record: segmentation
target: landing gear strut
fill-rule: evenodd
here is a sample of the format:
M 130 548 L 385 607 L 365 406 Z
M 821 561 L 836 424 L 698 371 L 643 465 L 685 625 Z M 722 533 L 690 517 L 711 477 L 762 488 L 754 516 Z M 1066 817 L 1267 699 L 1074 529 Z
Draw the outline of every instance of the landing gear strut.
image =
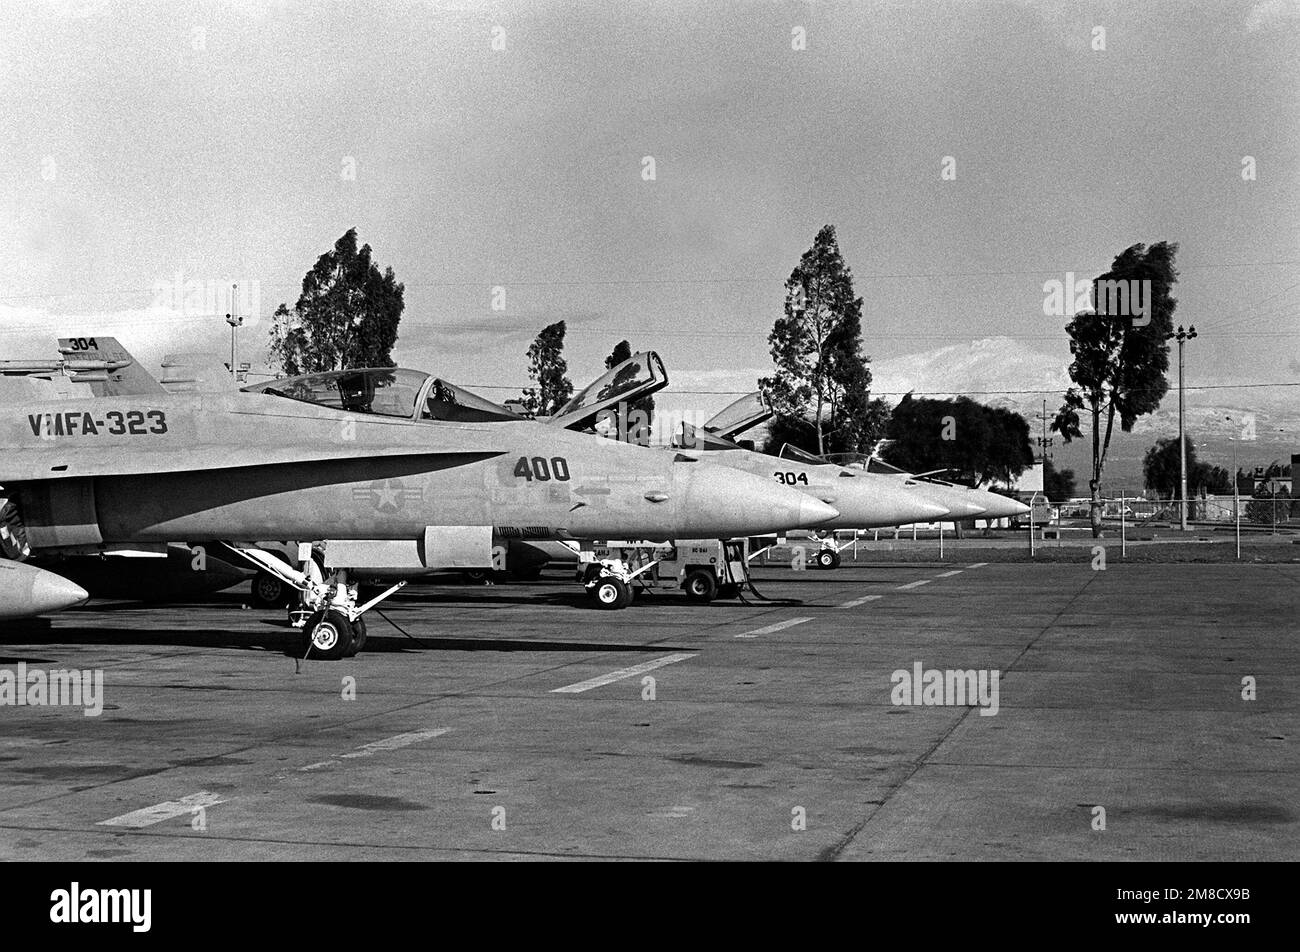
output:
M 402 580 L 359 606 L 358 585 L 350 581 L 347 569 L 334 569 L 327 577 L 314 560 L 307 559 L 302 572 L 264 550 L 227 543 L 229 549 L 257 566 L 260 576 L 264 574 L 301 593 L 302 612 L 291 613 L 291 617 L 305 617 L 299 656 L 333 660 L 355 656 L 364 646 L 367 635 L 363 614 L 408 584 Z

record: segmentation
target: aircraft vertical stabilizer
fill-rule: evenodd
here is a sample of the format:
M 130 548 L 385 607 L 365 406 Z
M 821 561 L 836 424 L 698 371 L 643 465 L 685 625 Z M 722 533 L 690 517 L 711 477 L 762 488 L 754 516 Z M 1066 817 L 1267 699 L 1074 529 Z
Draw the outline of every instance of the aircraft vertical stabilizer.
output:
M 74 383 L 87 383 L 96 397 L 131 396 L 166 392 L 162 386 L 114 337 L 74 337 L 58 339 L 58 349 L 63 358 L 65 371 Z

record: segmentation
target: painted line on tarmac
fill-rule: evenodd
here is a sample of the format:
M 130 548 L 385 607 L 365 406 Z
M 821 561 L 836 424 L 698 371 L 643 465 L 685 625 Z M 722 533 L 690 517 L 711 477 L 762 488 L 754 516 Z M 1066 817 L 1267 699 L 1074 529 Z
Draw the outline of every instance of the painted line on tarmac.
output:
M 801 617 L 790 619 L 744 633 L 735 635 L 734 638 L 754 638 L 760 635 L 769 634 L 788 628 L 811 621 L 812 617 Z
M 884 596 L 878 595 L 870 595 L 851 600 L 842 604 L 838 607 L 842 609 L 848 609 L 856 607 L 868 602 L 881 599 Z
M 191 814 L 194 810 L 214 806 L 228 801 L 219 794 L 206 791 L 201 791 L 174 801 L 168 801 L 127 813 L 101 822 L 97 825 L 124 827 L 138 829 L 157 824 L 179 816 Z
M 953 570 L 936 575 L 935 578 L 945 578 L 953 576 L 960 574 L 964 570 L 959 569 Z
M 985 567 L 990 563 L 984 562 L 980 562 L 972 564 L 966 566 L 967 569 L 975 569 Z
M 916 588 L 930 583 L 933 579 L 924 579 L 898 586 L 897 585 L 896 590 L 907 590 Z
M 622 669 L 577 683 L 554 689 L 549 693 L 564 693 L 573 694 L 580 693 L 621 680 L 639 675 L 664 666 L 696 657 L 698 652 L 673 654 L 627 668 Z
M 377 753 L 400 749 L 405 747 L 441 736 L 449 732 L 450 728 L 436 728 L 403 733 L 366 744 L 352 751 L 327 760 L 299 768 L 300 772 L 317 770 L 332 766 L 346 759 L 356 759 L 372 756 Z

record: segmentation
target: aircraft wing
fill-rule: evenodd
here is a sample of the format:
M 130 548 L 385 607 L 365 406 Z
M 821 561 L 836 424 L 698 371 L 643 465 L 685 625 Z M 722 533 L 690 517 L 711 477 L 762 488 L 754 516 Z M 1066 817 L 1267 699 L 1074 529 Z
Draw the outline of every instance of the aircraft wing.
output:
M 668 378 L 662 362 L 656 352 L 648 351 L 636 354 L 612 368 L 577 394 L 555 414 L 546 420 L 546 424 L 576 430 L 582 430 L 593 424 L 601 412 L 615 407 L 621 402 L 630 402 L 654 393 L 668 386 Z

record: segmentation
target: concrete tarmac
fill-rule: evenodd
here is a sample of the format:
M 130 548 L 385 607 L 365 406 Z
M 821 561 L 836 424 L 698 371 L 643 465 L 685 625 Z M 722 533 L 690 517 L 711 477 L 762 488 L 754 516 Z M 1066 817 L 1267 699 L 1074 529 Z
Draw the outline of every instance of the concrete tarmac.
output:
M 95 605 L 0 633 L 0 671 L 102 670 L 103 713 L 88 718 L 78 706 L 0 706 L 0 860 L 545 859 L 1015 860 L 1020 859 L 1250 860 L 1300 858 L 1300 695 L 1296 565 L 1117 565 L 1095 572 L 1086 556 L 1077 564 L 850 564 L 834 571 L 759 569 L 757 586 L 772 603 L 691 605 L 677 592 L 644 594 L 626 611 L 597 611 L 562 571 L 531 585 L 413 585 L 382 608 L 411 638 L 372 613 L 366 652 L 345 662 L 306 661 L 296 673 L 283 613 L 241 610 L 241 589 L 185 606 Z M 895 671 L 910 676 L 920 668 L 998 673 L 998 706 L 896 704 Z

